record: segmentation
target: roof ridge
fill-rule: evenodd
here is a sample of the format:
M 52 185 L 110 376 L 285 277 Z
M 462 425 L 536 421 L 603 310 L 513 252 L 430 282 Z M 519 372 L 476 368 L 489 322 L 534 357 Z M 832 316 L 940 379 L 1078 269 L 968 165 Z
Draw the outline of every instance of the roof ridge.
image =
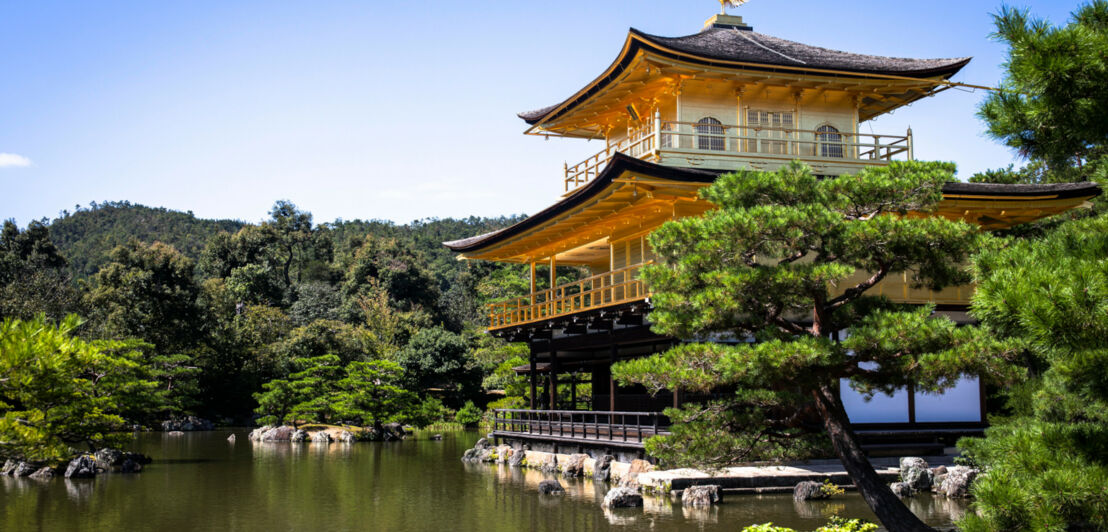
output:
M 759 42 L 748 35 L 746 35 L 744 31 L 739 30 L 736 28 L 731 28 L 735 33 L 754 44 L 764 49 L 774 53 L 789 60 L 802 64 L 807 64 L 805 61 L 791 57 L 779 51 L 773 49 Z M 747 30 L 751 33 L 755 32 Z M 764 35 L 759 33 L 756 35 Z

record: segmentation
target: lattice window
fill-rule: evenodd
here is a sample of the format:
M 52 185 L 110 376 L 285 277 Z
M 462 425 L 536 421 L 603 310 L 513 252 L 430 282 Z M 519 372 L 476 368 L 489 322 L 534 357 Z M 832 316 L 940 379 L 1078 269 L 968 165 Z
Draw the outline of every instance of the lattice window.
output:
M 837 128 L 830 125 L 824 125 L 817 128 L 816 139 L 819 143 L 819 154 L 823 157 L 827 157 L 844 158 L 844 152 L 842 140 L 842 136 Z
M 746 151 L 783 155 L 789 154 L 788 142 L 782 139 L 792 138 L 792 130 L 795 126 L 795 114 L 791 111 L 767 111 L 750 109 L 747 113 L 747 126 L 748 136 L 753 136 L 759 139 L 748 143 Z
M 724 151 L 725 147 L 725 140 L 723 136 L 723 131 L 722 123 L 717 119 L 713 117 L 704 117 L 698 121 L 696 126 L 697 140 L 697 149 L 702 150 Z

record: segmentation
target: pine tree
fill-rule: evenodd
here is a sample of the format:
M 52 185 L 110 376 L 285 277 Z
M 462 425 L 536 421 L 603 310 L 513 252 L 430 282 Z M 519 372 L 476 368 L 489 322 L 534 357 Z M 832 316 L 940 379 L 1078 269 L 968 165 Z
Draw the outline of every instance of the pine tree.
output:
M 620 363 L 613 370 L 622 384 L 640 383 L 652 390 L 672 389 L 694 392 L 735 390 L 729 397 L 668 412 L 675 423 L 674 436 L 648 442 L 648 450 L 670 458 L 682 455 L 710 466 L 758 456 L 785 458 L 801 454 L 816 445 L 809 434 L 820 426 L 869 506 L 889 530 L 927 530 L 874 472 L 852 431 L 838 391 L 841 378 L 863 393 L 889 392 L 913 382 L 918 391 L 942 391 L 966 373 L 989 378 L 1011 374 L 1002 350 L 972 328 L 960 328 L 944 317 L 933 317 L 931 307 L 898 307 L 866 293 L 889 275 L 907 273 L 917 286 L 937 289 L 969 280 L 961 266 L 983 237 L 973 225 L 925 215 L 942 199 L 941 186 L 952 178 L 953 165 L 933 162 L 893 162 L 887 167 L 866 169 L 854 176 L 820 179 L 798 162 L 772 173 L 745 171 L 722 176 L 700 196 L 718 207 L 702 216 L 669 221 L 649 238 L 661 264 L 644 269 L 644 278 L 654 290 L 652 320 L 655 332 L 684 339 L 711 338 L 718 341 L 685 343 L 657 356 Z

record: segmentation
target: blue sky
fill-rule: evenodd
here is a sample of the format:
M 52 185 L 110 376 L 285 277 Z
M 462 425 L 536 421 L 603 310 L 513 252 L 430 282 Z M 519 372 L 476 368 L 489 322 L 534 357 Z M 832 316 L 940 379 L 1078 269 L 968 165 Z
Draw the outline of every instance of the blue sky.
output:
M 404 222 L 419 218 L 535 212 L 558 198 L 562 161 L 576 162 L 602 148 L 598 143 L 523 136 L 524 124 L 514 113 L 559 102 L 599 74 L 617 54 L 630 26 L 659 35 L 694 34 L 719 7 L 715 0 L 511 2 L 31 2 L 0 0 L 0 218 L 14 218 L 21 224 L 93 201 L 120 200 L 195 212 L 199 217 L 261 220 L 276 199 L 290 199 L 322 221 L 378 218 Z M 854 2 L 756 0 L 731 12 L 744 17 L 757 31 L 810 44 L 862 53 L 909 57 L 975 57 L 954 80 L 993 86 L 1000 80 L 1005 47 L 988 39 L 1000 1 Z M 982 135 L 983 126 L 973 113 L 983 93 L 950 90 L 863 125 L 861 130 L 897 134 L 912 126 L 919 158 L 955 161 L 962 175 L 1015 162 L 1010 151 Z M 1077 2 L 1011 3 L 1062 24 Z

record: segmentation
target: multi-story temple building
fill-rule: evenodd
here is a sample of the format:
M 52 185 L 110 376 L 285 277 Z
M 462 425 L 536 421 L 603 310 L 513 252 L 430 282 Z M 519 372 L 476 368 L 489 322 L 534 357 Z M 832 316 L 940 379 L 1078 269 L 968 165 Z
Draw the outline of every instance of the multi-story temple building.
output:
M 495 434 L 501 438 L 558 445 L 639 448 L 644 438 L 666 429 L 661 409 L 693 398 L 677 390 L 663 396 L 648 396 L 643 389 L 616 387 L 609 368 L 615 361 L 659 352 L 682 340 L 656 335 L 649 328 L 650 290 L 639 278 L 639 269 L 653 261 L 647 235 L 667 220 L 700 214 L 714 207 L 696 193 L 722 173 L 740 169 L 773 170 L 798 158 L 820 175 L 837 176 L 914 157 L 913 133 L 862 133 L 861 123 L 948 89 L 952 78 L 970 59 L 904 59 L 848 53 L 785 40 L 754 31 L 740 16 L 716 15 L 696 35 L 663 38 L 632 29 L 611 66 L 563 102 L 519 115 L 529 126 L 527 134 L 600 140 L 604 147 L 591 157 L 563 168 L 564 195 L 553 205 L 508 228 L 444 244 L 467 259 L 530 264 L 532 290 L 525 296 L 490 306 L 488 333 L 530 345 L 530 365 L 518 369 L 529 376 L 532 401 L 529 411 L 499 411 Z M 845 386 L 842 392 L 853 426 L 860 435 L 903 434 L 935 439 L 984 427 L 984 394 L 975 378 L 968 377 L 941 397 L 908 390 L 866 401 Z M 1016 185 L 949 183 L 936 215 L 976 223 L 984 230 L 1002 229 L 1078 207 L 1101 192 L 1094 184 Z M 966 312 L 972 287 L 954 287 L 938 292 L 913 288 L 904 276 L 887 279 L 870 291 L 903 303 L 932 303 L 959 323 L 971 321 Z M 559 267 L 588 271 L 581 279 L 558 285 Z

